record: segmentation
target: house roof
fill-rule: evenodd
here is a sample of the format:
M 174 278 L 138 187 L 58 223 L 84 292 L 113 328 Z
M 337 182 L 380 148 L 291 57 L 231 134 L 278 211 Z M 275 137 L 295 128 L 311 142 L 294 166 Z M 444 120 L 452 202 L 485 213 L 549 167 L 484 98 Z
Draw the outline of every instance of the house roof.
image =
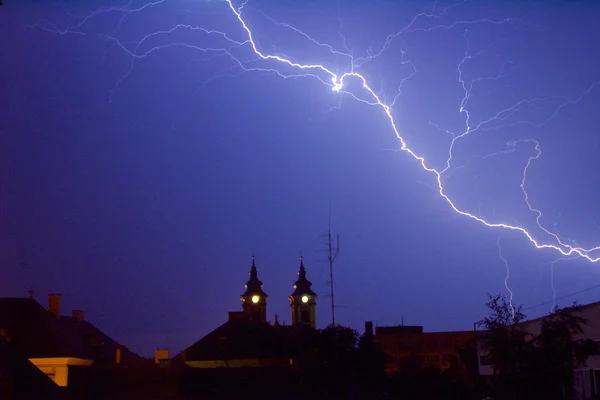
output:
M 0 328 L 6 329 L 7 335 L 15 349 L 30 358 L 65 357 L 73 357 L 91 359 L 98 363 L 114 363 L 116 359 L 116 349 L 121 348 L 121 360 L 123 364 L 134 363 L 143 359 L 109 337 L 89 322 L 81 321 L 68 317 L 57 318 L 33 299 L 29 298 L 0 298 Z
M 58 321 L 61 329 L 76 341 L 80 343 L 78 351 L 84 358 L 91 359 L 99 363 L 114 363 L 116 359 L 116 350 L 121 348 L 121 363 L 125 365 L 131 365 L 142 362 L 147 360 L 139 356 L 104 333 L 88 321 L 80 321 L 70 317 L 65 316 L 61 316 Z
M 600 301 L 595 302 L 586 304 L 577 304 L 580 308 L 579 312 L 581 312 L 585 311 L 589 309 L 598 308 L 596 307 L 600 308 Z M 540 322 L 549 316 L 552 313 L 548 313 L 533 319 L 524 320 L 520 323 L 526 325 L 535 323 Z
M 316 331 L 310 327 L 302 325 L 292 326 L 286 325 L 274 326 L 264 322 L 251 322 L 230 320 L 208 334 L 185 350 L 185 361 L 193 361 L 239 359 L 290 358 L 301 343 L 310 340 Z
M 525 319 L 518 324 L 526 329 L 528 329 L 537 324 L 541 323 L 544 319 L 549 317 L 552 313 L 547 313 L 541 316 L 531 319 Z M 579 308 L 579 313 L 585 312 L 585 311 L 596 308 L 600 308 L 600 301 L 586 304 L 579 304 L 580 310 Z M 477 331 L 478 336 L 484 336 L 486 332 L 485 328 Z

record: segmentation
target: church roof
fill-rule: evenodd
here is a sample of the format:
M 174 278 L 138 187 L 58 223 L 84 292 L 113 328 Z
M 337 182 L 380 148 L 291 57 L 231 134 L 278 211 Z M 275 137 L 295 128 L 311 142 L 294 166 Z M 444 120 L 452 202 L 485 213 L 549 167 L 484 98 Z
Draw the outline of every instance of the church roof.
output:
M 299 346 L 312 338 L 316 331 L 310 327 L 302 326 L 278 325 L 274 326 L 266 322 L 250 322 L 230 320 L 209 333 L 185 350 L 185 361 L 225 360 L 230 359 L 283 359 L 287 360 L 293 357 Z
M 306 272 L 305 268 L 303 264 L 303 259 L 304 258 L 300 257 L 300 264 L 298 274 L 298 278 L 293 286 L 295 290 L 294 291 L 291 296 L 298 296 L 306 294 L 316 297 L 316 293 L 311 290 L 312 283 L 306 279 Z
M 262 289 L 263 283 L 258 278 L 257 273 L 257 269 L 255 265 L 254 256 L 252 256 L 252 264 L 250 272 L 250 278 L 247 282 L 245 286 L 246 290 L 242 295 L 242 297 L 247 297 L 253 295 L 259 295 L 264 298 L 267 298 L 268 296 Z

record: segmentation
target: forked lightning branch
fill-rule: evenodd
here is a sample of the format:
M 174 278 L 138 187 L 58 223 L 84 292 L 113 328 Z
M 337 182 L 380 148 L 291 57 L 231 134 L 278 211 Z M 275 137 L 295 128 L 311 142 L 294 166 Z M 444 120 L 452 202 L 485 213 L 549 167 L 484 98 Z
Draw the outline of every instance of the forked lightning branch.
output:
M 387 104 L 369 83 L 369 78 L 358 71 L 362 65 L 380 56 L 389 49 L 391 42 L 404 33 L 419 31 L 426 32 L 438 29 L 446 29 L 477 24 L 511 24 L 511 18 L 498 20 L 486 19 L 456 21 L 445 25 L 433 25 L 427 28 L 415 28 L 416 22 L 422 20 L 434 21 L 464 2 L 453 4 L 436 13 L 435 9 L 415 15 L 405 27 L 387 37 L 380 50 L 361 58 L 356 58 L 348 51 L 337 50 L 331 44 L 323 43 L 301 30 L 286 23 L 272 21 L 295 32 L 311 43 L 325 49 L 334 55 L 343 56 L 349 60 L 345 72 L 340 75 L 324 64 L 303 64 L 280 55 L 271 54 L 260 48 L 244 12 L 245 3 L 235 3 L 231 0 L 220 2 L 231 14 L 232 32 L 243 32 L 244 37 L 234 38 L 235 34 L 187 24 L 178 24 L 169 29 L 149 33 L 137 42 L 119 40 L 115 35 L 103 34 L 105 38 L 116 44 L 134 60 L 146 58 L 150 54 L 168 47 L 181 46 L 202 52 L 226 55 L 245 72 L 259 71 L 273 73 L 283 78 L 299 78 L 316 79 L 332 91 L 348 96 L 371 107 L 379 107 L 385 114 L 391 131 L 399 141 L 400 149 L 415 160 L 423 169 L 431 174 L 437 185 L 436 190 L 454 212 L 488 228 L 511 231 L 522 235 L 537 248 L 553 250 L 565 257 L 582 257 L 594 263 L 600 260 L 600 246 L 586 248 L 565 242 L 554 232 L 542 225 L 542 212 L 533 206 L 526 189 L 527 173 L 530 165 L 542 155 L 539 143 L 532 138 L 511 143 L 508 151 L 514 151 L 514 147 L 525 140 L 534 143 L 536 154 L 528 159 L 523 171 L 521 187 L 526 205 L 536 218 L 538 234 L 529 229 L 513 224 L 489 221 L 480 215 L 466 211 L 448 196 L 443 183 L 444 175 L 453 169 L 453 154 L 462 139 L 494 122 L 502 123 L 511 114 L 525 104 L 532 104 L 544 98 L 524 99 L 471 127 L 469 111 L 466 106 L 471 95 L 474 80 L 469 84 L 462 79 L 461 65 L 472 56 L 466 53 L 457 67 L 457 78 L 464 91 L 464 96 L 457 105 L 457 112 L 464 116 L 465 126 L 461 133 L 453 133 L 444 169 L 437 169 L 431 166 L 426 159 L 408 146 L 392 112 L 395 99 Z M 133 13 L 141 13 L 162 4 L 165 0 L 159 0 L 137 7 L 116 7 L 97 10 L 83 18 L 74 26 L 64 29 L 57 28 L 54 24 L 40 23 L 37 27 L 59 34 L 85 34 L 83 29 L 87 22 L 101 14 L 115 13 L 119 15 L 117 31 Z M 201 32 L 209 37 L 218 37 L 220 41 L 225 41 L 228 46 L 202 47 L 190 43 L 180 42 L 157 46 L 141 51 L 142 46 L 155 37 L 168 35 L 178 30 Z M 264 65 L 259 67 L 249 66 L 234 55 L 234 49 L 248 47 Z M 544 124 L 556 116 L 563 107 L 576 104 L 586 95 L 600 85 L 599 81 L 590 84 L 587 90 L 575 99 L 565 98 L 552 115 Z M 357 81 L 368 96 L 364 98 L 346 87 L 351 79 Z M 133 61 L 130 69 L 116 84 L 121 83 L 133 70 Z M 519 122 L 533 124 L 526 121 Z

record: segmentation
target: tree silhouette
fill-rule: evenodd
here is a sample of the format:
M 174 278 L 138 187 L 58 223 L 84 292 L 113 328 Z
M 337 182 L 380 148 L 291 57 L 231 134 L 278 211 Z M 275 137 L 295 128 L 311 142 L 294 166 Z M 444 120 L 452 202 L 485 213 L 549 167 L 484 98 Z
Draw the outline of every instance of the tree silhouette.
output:
M 486 305 L 492 313 L 478 323 L 486 329 L 483 335 L 484 346 L 488 352 L 488 356 L 493 366 L 493 389 L 497 397 L 513 397 L 518 390 L 519 375 L 526 369 L 526 364 L 533 347 L 528 340 L 529 336 L 520 323 L 526 318 L 522 310 L 522 306 L 515 307 L 508 302 L 504 296 L 500 294 L 493 296 L 488 293 L 488 301 Z
M 353 365 L 356 354 L 356 349 L 359 339 L 359 335 L 357 331 L 351 328 L 340 325 L 332 326 L 331 325 L 319 331 L 319 350 L 321 361 L 326 365 L 332 366 L 345 367 Z
M 486 305 L 492 313 L 480 322 L 486 330 L 483 336 L 483 342 L 493 367 L 493 390 L 496 398 L 526 398 L 532 395 L 542 395 L 546 399 L 561 399 L 573 397 L 574 370 L 584 364 L 587 357 L 598 352 L 595 341 L 583 339 L 584 327 L 589 322 L 581 315 L 582 307 L 576 304 L 562 308 L 555 308 L 553 312 L 541 319 L 539 333 L 535 336 L 526 331 L 522 323 L 525 318 L 521 305 L 515 308 L 501 295 L 490 296 Z
M 581 338 L 584 332 L 584 326 L 590 322 L 579 314 L 583 308 L 575 303 L 571 306 L 560 308 L 555 308 L 551 314 L 543 318 L 541 325 L 541 332 L 533 341 L 536 350 L 533 369 L 543 376 L 549 393 L 553 394 L 555 398 L 569 397 L 573 394 L 574 370 L 584 364 L 587 357 L 597 351 L 595 342 Z

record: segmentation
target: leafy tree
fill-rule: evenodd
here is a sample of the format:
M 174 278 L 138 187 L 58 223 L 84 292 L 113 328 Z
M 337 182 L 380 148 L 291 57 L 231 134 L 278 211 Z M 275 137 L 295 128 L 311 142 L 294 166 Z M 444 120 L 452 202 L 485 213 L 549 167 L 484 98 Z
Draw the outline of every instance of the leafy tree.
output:
M 319 331 L 320 337 L 320 352 L 322 356 L 322 360 L 329 364 L 338 364 L 343 363 L 353 357 L 358 344 L 359 336 L 358 332 L 351 328 L 340 325 L 332 326 L 331 325 Z
M 494 370 L 494 390 L 497 397 L 517 398 L 519 394 L 524 395 L 529 389 L 531 394 L 542 395 L 548 399 L 561 399 L 573 396 L 574 370 L 583 365 L 589 355 L 597 353 L 597 347 L 595 342 L 581 338 L 588 321 L 580 314 L 582 307 L 576 304 L 563 308 L 555 308 L 552 313 L 540 320 L 540 333 L 534 336 L 526 332 L 522 323 L 525 317 L 520 306 L 513 309 L 502 295 L 490 296 L 486 305 L 492 312 L 479 323 L 486 329 L 483 340 Z
M 385 369 L 386 365 L 386 354 L 375 344 L 373 336 L 368 334 L 364 334 L 360 336 L 357 348 L 357 368 L 359 377 L 364 385 L 367 387 L 381 385 L 386 377 Z
M 517 386 L 519 375 L 526 367 L 526 363 L 532 351 L 532 347 L 528 340 L 528 334 L 520 324 L 526 317 L 522 311 L 522 306 L 512 306 L 502 294 L 493 296 L 488 293 L 488 301 L 486 305 L 492 312 L 478 323 L 486 329 L 483 338 L 485 347 L 493 367 L 494 390 L 499 397 L 512 396 L 518 390 Z
M 560 308 L 555 308 L 553 312 L 542 319 L 540 334 L 532 340 L 536 349 L 535 362 L 535 370 L 543 375 L 548 388 L 558 397 L 568 397 L 572 394 L 574 379 L 574 370 L 585 363 L 587 357 L 596 352 L 595 341 L 580 339 L 584 332 L 584 326 L 590 322 L 580 314 L 582 308 L 575 303 L 571 306 Z
M 331 325 L 319 331 L 318 346 L 319 357 L 322 367 L 319 371 L 319 378 L 318 385 L 322 393 L 323 398 L 330 398 L 336 396 L 346 396 L 353 392 L 357 389 L 356 385 L 357 361 L 357 346 L 359 335 L 356 330 L 340 325 L 331 326 Z

